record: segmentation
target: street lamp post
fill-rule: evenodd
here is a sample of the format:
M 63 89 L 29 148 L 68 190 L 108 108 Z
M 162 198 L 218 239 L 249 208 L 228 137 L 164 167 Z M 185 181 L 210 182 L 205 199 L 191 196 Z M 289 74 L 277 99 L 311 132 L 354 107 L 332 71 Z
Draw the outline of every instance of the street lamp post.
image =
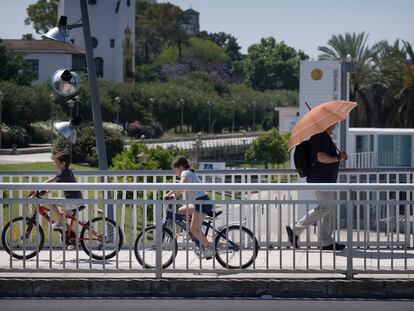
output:
M 184 103 L 185 103 L 184 99 L 182 99 L 180 100 L 181 108 L 181 120 L 180 131 L 181 135 L 183 133 L 183 129 L 184 115 Z
M 118 96 L 117 95 L 114 99 L 114 100 L 116 104 L 116 110 L 117 108 L 116 115 L 116 119 L 115 121 L 118 126 L 119 122 L 119 116 L 120 106 L 121 98 Z
M 73 117 L 73 110 L 75 103 L 76 102 L 72 99 L 71 98 L 68 102 L 67 100 L 67 103 L 70 109 L 70 119 L 74 118 Z
M 54 118 L 54 107 L 56 98 L 53 92 L 49 96 L 49 97 L 51 104 L 51 130 L 50 135 L 51 133 L 51 138 L 50 140 L 52 143 L 53 139 L 53 132 L 54 126 L 53 122 Z
M 79 110 L 80 96 L 78 95 L 77 94 L 74 98 L 76 102 L 76 116 L 80 115 L 79 114 Z
M 4 97 L 4 96 L 0 90 L 0 150 L 2 147 L 2 101 Z
M 254 101 L 252 101 L 253 109 L 253 131 L 257 130 L 256 129 L 256 122 L 255 118 L 256 108 L 256 102 Z
M 232 109 L 233 107 L 232 114 L 232 130 L 231 130 L 233 134 L 235 127 L 235 111 L 236 113 L 235 107 L 236 109 L 235 104 L 236 104 L 235 101 L 232 101 Z
M 207 103 L 207 104 L 209 108 L 208 124 L 208 133 L 211 133 L 211 110 L 212 104 L 209 100 Z

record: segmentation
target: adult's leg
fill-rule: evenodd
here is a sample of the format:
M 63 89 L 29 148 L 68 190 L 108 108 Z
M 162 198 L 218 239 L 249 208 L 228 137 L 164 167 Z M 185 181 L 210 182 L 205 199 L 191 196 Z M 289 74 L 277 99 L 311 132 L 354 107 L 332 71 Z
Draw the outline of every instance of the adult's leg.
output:
M 311 225 L 324 218 L 329 214 L 330 214 L 330 208 L 325 205 L 317 205 L 319 206 L 315 208 L 308 212 L 308 214 L 301 218 L 293 227 L 293 231 L 295 235 L 300 236 L 301 233 L 305 230 L 307 226 Z M 316 196 L 317 200 L 323 200 L 325 197 L 324 193 L 326 192 L 324 191 L 316 191 Z M 328 225 L 328 223 L 325 224 Z
M 195 209 L 194 205 L 190 204 L 191 205 L 185 205 L 179 208 L 178 212 L 183 215 L 187 215 L 187 211 L 189 216 L 190 214 L 191 216 L 190 231 L 195 238 L 198 239 L 205 248 L 209 246 L 209 242 L 205 236 L 201 231 L 201 226 L 203 221 L 205 217 L 205 214 L 197 212 Z
M 333 217 L 332 212 L 336 205 L 328 204 L 320 204 L 318 208 L 327 214 L 322 218 L 321 223 L 321 234 L 322 246 L 332 245 L 334 241 L 332 237 L 333 229 L 333 221 L 332 217 Z M 322 201 L 323 200 L 335 200 L 337 194 L 333 191 L 319 191 L 317 194 L 317 199 Z

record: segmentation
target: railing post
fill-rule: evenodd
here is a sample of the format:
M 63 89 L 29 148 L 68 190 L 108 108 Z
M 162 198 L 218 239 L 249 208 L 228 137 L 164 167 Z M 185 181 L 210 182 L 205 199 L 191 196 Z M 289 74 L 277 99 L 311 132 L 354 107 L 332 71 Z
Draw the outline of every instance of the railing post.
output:
M 352 279 L 354 274 L 353 271 L 353 258 L 352 254 L 353 238 L 353 204 L 351 198 L 351 190 L 348 190 L 347 197 L 347 267 L 346 278 L 348 279 Z
M 156 217 L 155 221 L 156 227 L 156 278 L 162 278 L 162 204 L 160 204 L 157 200 L 154 206 L 156 210 L 155 213 Z

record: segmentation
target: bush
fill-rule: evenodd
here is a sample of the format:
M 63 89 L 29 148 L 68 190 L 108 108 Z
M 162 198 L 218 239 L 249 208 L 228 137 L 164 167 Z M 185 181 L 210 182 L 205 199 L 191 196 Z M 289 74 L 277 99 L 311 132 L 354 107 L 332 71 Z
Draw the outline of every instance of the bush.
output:
M 12 148 L 14 144 L 15 145 L 20 148 L 22 147 L 26 147 L 30 142 L 30 138 L 26 131 L 23 127 L 17 126 L 12 126 L 10 127 L 5 124 L 2 124 L 2 148 Z
M 28 134 L 30 138 L 31 143 L 49 143 L 52 141 L 52 137 L 54 136 L 53 132 L 51 131 L 51 127 L 50 123 L 44 122 L 37 122 L 29 125 L 26 129 Z
M 91 166 L 96 167 L 98 166 L 98 159 L 95 150 L 96 144 L 94 128 L 83 128 L 77 131 L 76 143 L 73 145 L 72 158 L 72 163 L 87 163 Z M 110 166 L 112 163 L 112 159 L 119 153 L 123 151 L 124 147 L 124 140 L 122 136 L 118 131 L 104 127 L 104 133 L 108 163 Z M 69 142 L 58 136 L 58 139 L 54 141 L 53 152 L 54 154 L 63 150 L 69 150 Z
M 143 135 L 147 138 L 157 138 L 161 137 L 163 133 L 163 129 L 159 123 L 155 123 L 151 125 L 145 125 L 138 121 L 133 121 L 135 122 L 132 122 L 128 125 L 127 130 L 128 136 L 136 138 L 141 138 L 142 134 Z
M 159 146 L 155 148 L 148 148 L 146 145 L 135 143 L 128 149 L 117 155 L 113 160 L 113 169 L 118 170 L 171 170 L 171 163 L 176 156 L 180 155 L 188 157 L 188 153 L 183 149 L 177 148 L 169 149 L 165 149 Z

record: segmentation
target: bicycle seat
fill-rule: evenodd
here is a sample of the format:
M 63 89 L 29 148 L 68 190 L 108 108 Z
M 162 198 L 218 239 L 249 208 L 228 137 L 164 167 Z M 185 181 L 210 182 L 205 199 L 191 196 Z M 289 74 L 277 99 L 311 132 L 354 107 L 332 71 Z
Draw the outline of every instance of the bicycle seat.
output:
M 86 208 L 86 206 L 82 205 L 78 207 L 78 211 L 80 212 Z M 76 209 L 72 211 L 72 216 L 76 216 Z
M 214 212 L 216 211 L 209 211 L 211 212 L 207 213 L 207 216 L 214 218 L 215 218 L 222 214 L 223 212 L 224 211 L 220 211 Z

